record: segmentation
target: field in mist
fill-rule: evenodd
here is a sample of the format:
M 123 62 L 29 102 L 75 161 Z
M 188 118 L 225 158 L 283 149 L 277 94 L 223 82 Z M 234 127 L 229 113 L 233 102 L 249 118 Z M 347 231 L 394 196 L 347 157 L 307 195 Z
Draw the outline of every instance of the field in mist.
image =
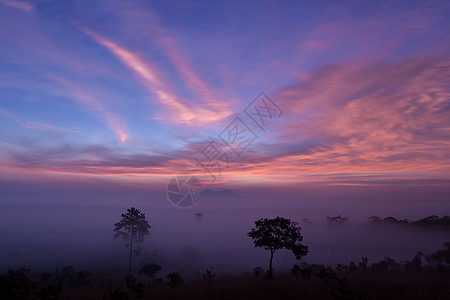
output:
M 198 206 L 188 209 L 177 209 L 168 203 L 163 187 L 159 190 L 140 186 L 133 190 L 109 183 L 99 187 L 87 183 L 67 185 L 51 189 L 42 184 L 30 184 L 24 192 L 12 183 L 3 183 L 0 224 L 4 230 L 0 242 L 0 266 L 3 270 L 27 266 L 33 271 L 49 271 L 69 265 L 90 270 L 125 270 L 127 266 L 127 249 L 122 241 L 113 239 L 113 225 L 128 208 L 134 206 L 145 212 L 151 226 L 150 233 L 142 246 L 141 254 L 133 260 L 135 269 L 150 259 L 156 259 L 163 267 L 163 272 L 182 271 L 186 277 L 199 276 L 208 266 L 213 266 L 218 273 L 233 274 L 250 271 L 257 266 L 266 268 L 268 255 L 263 249 L 254 249 L 252 241 L 246 234 L 254 225 L 254 221 L 263 217 L 282 216 L 301 223 L 305 244 L 311 248 L 309 254 L 303 258 L 302 262 L 334 265 L 341 263 L 357 262 L 365 255 L 371 263 L 388 256 L 398 260 L 411 259 L 417 251 L 428 253 L 438 249 L 448 238 L 448 231 L 398 227 L 369 225 L 366 218 L 373 216 L 417 219 L 433 214 L 450 214 L 446 209 L 446 188 L 422 189 L 418 192 L 410 188 L 385 188 L 307 187 L 276 192 L 255 188 L 220 191 L 205 190 Z M 296 261 L 290 252 L 282 250 L 277 253 L 274 260 L 274 269 L 289 270 Z M 325 223 L 326 216 L 349 216 L 350 222 L 341 226 L 331 226 Z M 397 200 L 409 198 L 408 204 Z M 202 213 L 202 217 L 196 217 L 194 213 Z

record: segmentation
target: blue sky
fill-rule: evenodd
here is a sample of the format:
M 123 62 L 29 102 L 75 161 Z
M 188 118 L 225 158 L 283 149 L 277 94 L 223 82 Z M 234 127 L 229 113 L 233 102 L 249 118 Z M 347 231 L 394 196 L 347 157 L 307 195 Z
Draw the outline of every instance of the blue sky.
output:
M 294 183 L 299 177 L 319 174 L 327 183 L 335 172 L 354 178 L 376 173 L 378 179 L 390 180 L 391 176 L 403 175 L 429 179 L 449 178 L 448 114 L 450 106 L 448 102 L 450 5 L 445 1 L 339 1 L 188 1 L 33 1 L 1 0 L 0 5 L 0 161 L 4 178 L 12 174 L 34 174 L 115 175 L 151 175 L 167 177 L 180 172 L 200 172 L 192 167 L 192 157 L 225 128 L 235 114 L 240 113 L 263 90 L 286 112 L 267 132 L 257 132 L 260 137 L 230 173 L 225 182 L 240 177 L 256 181 L 266 178 L 290 178 Z

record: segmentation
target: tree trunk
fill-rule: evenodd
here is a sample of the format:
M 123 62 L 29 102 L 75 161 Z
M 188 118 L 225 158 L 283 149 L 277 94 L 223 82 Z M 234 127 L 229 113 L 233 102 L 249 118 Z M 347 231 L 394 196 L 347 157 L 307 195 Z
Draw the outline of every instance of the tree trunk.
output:
M 129 261 L 129 270 L 128 274 L 131 274 L 132 257 L 132 247 L 133 237 L 131 232 L 130 237 L 130 246 Z
M 274 251 L 271 250 L 271 253 L 269 265 L 269 270 L 268 274 L 270 279 L 272 279 L 273 275 L 272 270 L 272 263 L 273 259 Z

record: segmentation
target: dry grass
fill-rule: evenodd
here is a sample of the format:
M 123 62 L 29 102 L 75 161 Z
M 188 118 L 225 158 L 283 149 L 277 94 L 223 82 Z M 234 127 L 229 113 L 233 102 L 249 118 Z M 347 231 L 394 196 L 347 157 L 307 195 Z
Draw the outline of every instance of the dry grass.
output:
M 336 289 L 337 285 L 335 281 L 331 280 L 327 282 L 316 277 L 308 279 L 296 278 L 288 274 L 279 274 L 271 281 L 264 278 L 257 278 L 250 276 L 238 276 L 218 278 L 211 284 L 199 280 L 186 282 L 179 286 L 170 286 L 166 285 L 156 286 L 147 285 L 145 294 L 143 299 L 187 299 L 229 300 L 234 299 L 238 300 L 291 299 L 349 299 L 341 297 Z M 435 271 L 426 270 L 418 272 L 398 272 L 380 273 L 357 271 L 338 275 L 342 277 L 347 277 L 346 286 L 353 295 L 353 299 L 444 299 L 450 299 L 450 273 L 441 274 Z M 62 299 L 101 299 L 114 289 L 95 287 L 81 291 L 64 291 Z M 121 286 L 122 290 L 127 291 L 126 286 Z M 134 299 L 133 295 L 129 293 L 130 298 Z

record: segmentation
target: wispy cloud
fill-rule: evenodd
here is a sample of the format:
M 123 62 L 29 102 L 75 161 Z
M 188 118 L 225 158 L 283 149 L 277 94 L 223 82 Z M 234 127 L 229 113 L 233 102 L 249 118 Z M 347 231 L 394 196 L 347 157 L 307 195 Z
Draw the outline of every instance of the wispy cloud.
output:
M 71 132 L 76 132 L 76 130 L 55 126 L 48 124 L 40 122 L 23 120 L 18 117 L 12 113 L 2 108 L 0 108 L 0 114 L 4 115 L 18 123 L 21 126 L 28 129 L 43 131 L 50 131 Z
M 189 63 L 187 59 L 180 49 L 181 48 L 174 39 L 166 35 L 161 35 L 156 37 L 156 41 L 164 50 L 183 78 L 187 86 L 192 89 L 195 93 L 203 99 L 204 103 L 214 111 L 220 111 L 223 119 L 232 114 L 225 103 L 219 100 L 213 91 L 204 80 L 202 80 Z M 160 28 L 157 32 L 164 32 Z M 152 26 L 158 26 L 160 25 L 154 24 Z
M 83 175 L 140 176 L 167 176 L 180 173 L 180 169 L 184 169 L 188 171 L 192 168 L 192 164 L 189 160 L 183 157 L 188 155 L 185 153 L 162 153 L 150 154 L 146 153 L 128 154 L 119 149 L 102 145 L 96 145 L 64 144 L 57 146 L 40 145 L 32 140 L 11 140 L 10 143 L 22 146 L 23 151 L 8 152 L 8 163 L 4 163 L 5 168 L 6 167 L 25 172 L 34 173 L 61 174 Z
M 26 12 L 30 12 L 34 10 L 34 6 L 31 3 L 23 1 L 13 0 L 0 0 L 0 3 L 4 5 L 16 8 Z
M 375 173 L 381 176 L 397 173 L 406 174 L 450 174 L 450 91 L 447 84 L 450 77 L 450 61 L 427 57 L 414 57 L 393 63 L 367 62 L 353 62 L 325 67 L 310 75 L 308 79 L 296 85 L 280 89 L 273 97 L 286 109 L 286 122 L 279 132 L 279 139 L 306 143 L 306 147 L 293 148 L 289 143 L 283 142 L 275 146 L 268 144 L 273 154 L 260 157 L 259 161 L 245 165 L 258 174 L 289 175 L 331 174 L 336 173 L 358 174 Z
M 76 83 L 61 78 L 55 77 L 51 77 L 65 87 L 74 95 L 74 99 L 78 101 L 86 108 L 90 111 L 95 113 L 103 120 L 108 124 L 111 129 L 117 136 L 122 144 L 126 141 L 128 137 L 124 123 L 117 115 L 108 110 L 102 102 L 96 98 L 90 95 L 80 88 Z
M 371 185 L 386 182 L 398 183 L 422 180 L 424 184 L 447 184 L 450 177 L 450 91 L 446 83 L 450 80 L 450 61 L 428 57 L 412 57 L 398 62 L 386 63 L 357 61 L 328 66 L 313 72 L 301 83 L 279 89 L 272 97 L 285 111 L 282 123 L 271 141 L 253 146 L 224 173 L 224 180 L 236 182 L 237 178 L 249 183 L 263 180 L 282 183 L 309 182 L 327 182 L 331 184 Z M 106 149 L 43 149 L 14 155 L 15 162 L 25 168 L 38 169 L 42 168 L 59 172 L 82 174 L 97 174 L 146 176 L 151 175 L 166 176 L 184 171 L 202 175 L 202 171 L 195 168 L 192 158 L 205 144 L 192 143 L 183 151 L 155 155 L 139 154 L 118 154 Z M 97 107 L 91 98 L 83 98 L 87 105 Z M 85 153 L 81 158 L 74 153 Z
M 196 126 L 223 119 L 231 114 L 231 112 L 221 110 L 224 106 L 219 104 L 219 102 L 208 98 L 208 102 L 204 107 L 186 99 L 181 99 L 167 83 L 163 79 L 162 73 L 158 71 L 156 67 L 135 53 L 100 35 L 86 28 L 82 28 L 83 31 L 97 42 L 106 48 L 118 58 L 122 63 L 139 76 L 147 88 L 156 95 L 159 102 L 167 112 L 164 117 L 173 122 L 187 125 Z M 178 63 L 179 67 L 183 69 L 183 74 L 189 77 L 193 84 L 200 87 L 203 92 L 209 93 L 207 88 L 201 82 L 183 63 Z

